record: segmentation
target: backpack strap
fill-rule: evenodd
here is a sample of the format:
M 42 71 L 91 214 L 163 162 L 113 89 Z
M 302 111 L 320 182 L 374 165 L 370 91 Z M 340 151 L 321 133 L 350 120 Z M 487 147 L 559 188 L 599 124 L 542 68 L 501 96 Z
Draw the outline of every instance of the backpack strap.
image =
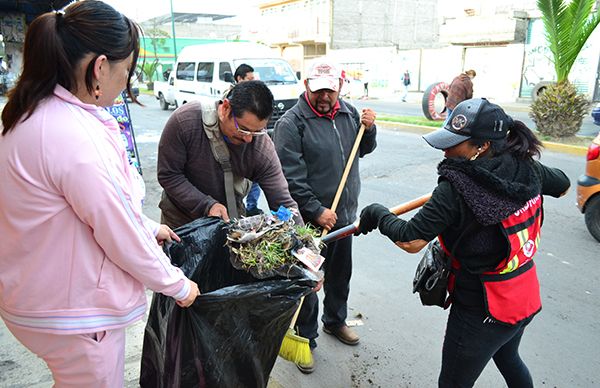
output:
M 234 178 L 231 164 L 229 151 L 220 131 L 216 104 L 203 104 L 201 106 L 203 128 L 210 142 L 211 150 L 215 159 L 222 167 L 224 175 L 224 182 L 227 206 L 228 213 L 231 218 L 239 218 L 237 203 L 234 190 Z

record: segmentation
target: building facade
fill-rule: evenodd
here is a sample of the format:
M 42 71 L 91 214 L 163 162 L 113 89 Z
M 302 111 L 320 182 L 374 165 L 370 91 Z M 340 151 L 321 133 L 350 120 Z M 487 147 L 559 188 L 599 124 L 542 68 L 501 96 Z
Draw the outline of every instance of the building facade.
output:
M 468 69 L 475 69 L 478 74 L 474 81 L 475 96 L 486 97 L 502 102 L 531 98 L 532 91 L 538 83 L 555 79 L 554 70 L 545 39 L 543 26 L 535 0 L 460 0 L 451 2 L 435 0 L 285 0 L 260 4 L 260 11 L 258 39 L 278 49 L 297 71 L 304 73 L 312 59 L 325 55 L 339 62 L 350 76 L 356 79 L 367 78 L 371 89 L 380 94 L 391 94 L 401 89 L 401 75 L 407 69 L 411 74 L 411 90 L 424 91 L 430 84 L 442 81 L 449 82 L 458 74 Z M 599 100 L 600 46 L 600 32 L 598 28 L 585 45 L 571 73 L 570 79 L 582 93 Z

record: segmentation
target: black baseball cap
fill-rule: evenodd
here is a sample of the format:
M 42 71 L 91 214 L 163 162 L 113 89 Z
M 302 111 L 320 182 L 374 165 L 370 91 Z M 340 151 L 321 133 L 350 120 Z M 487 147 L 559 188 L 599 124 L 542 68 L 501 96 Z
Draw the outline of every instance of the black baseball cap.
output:
M 422 136 L 428 144 L 434 148 L 444 150 L 455 146 L 469 139 L 492 140 L 498 140 L 506 138 L 508 131 L 512 125 L 513 119 L 505 113 L 503 109 L 499 106 L 490 102 L 484 98 L 477 98 L 464 101 L 458 104 L 452 112 L 450 118 L 445 126 L 434 132 Z

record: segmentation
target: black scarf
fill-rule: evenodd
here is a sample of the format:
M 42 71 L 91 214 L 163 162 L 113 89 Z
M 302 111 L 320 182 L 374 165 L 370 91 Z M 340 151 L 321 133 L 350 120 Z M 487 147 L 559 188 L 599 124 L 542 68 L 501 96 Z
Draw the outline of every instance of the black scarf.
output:
M 462 196 L 478 222 L 483 225 L 491 225 L 502 221 L 512 213 L 524 206 L 525 202 L 539 194 L 541 190 L 541 182 L 539 177 L 536 173 L 532 162 L 518 159 L 510 154 L 504 154 L 493 157 L 477 159 L 472 161 L 461 158 L 446 158 L 438 166 L 439 179 L 447 179 Z

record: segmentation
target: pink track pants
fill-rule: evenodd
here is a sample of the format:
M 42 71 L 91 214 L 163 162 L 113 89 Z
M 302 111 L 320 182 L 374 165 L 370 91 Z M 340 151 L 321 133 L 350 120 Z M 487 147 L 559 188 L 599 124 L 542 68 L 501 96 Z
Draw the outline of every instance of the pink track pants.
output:
M 6 325 L 12 333 L 25 347 L 44 360 L 52 373 L 56 388 L 82 388 L 119 388 L 124 386 L 125 328 L 99 332 L 74 335 L 60 335 L 36 332 L 15 326 L 5 321 Z

